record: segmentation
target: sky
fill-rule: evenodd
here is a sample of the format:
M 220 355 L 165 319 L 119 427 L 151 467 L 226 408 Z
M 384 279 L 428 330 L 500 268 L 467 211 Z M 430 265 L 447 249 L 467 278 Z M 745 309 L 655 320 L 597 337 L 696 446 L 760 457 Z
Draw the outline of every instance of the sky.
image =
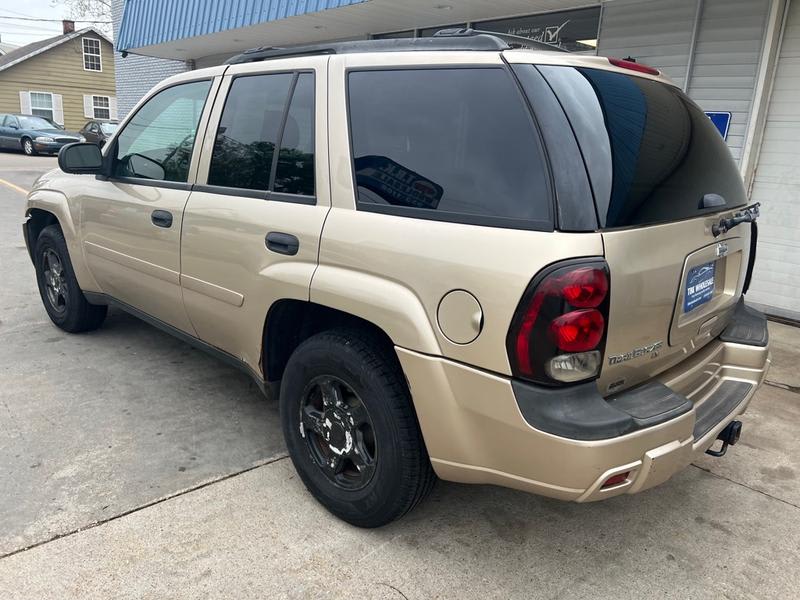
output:
M 69 12 L 67 8 L 63 3 L 51 0 L 0 0 L 0 42 L 22 45 L 61 34 L 62 30 L 61 19 L 68 18 Z M 51 19 L 54 21 L 34 21 L 15 19 L 10 17 L 21 17 L 45 19 Z M 77 30 L 90 24 L 78 22 L 76 26 Z

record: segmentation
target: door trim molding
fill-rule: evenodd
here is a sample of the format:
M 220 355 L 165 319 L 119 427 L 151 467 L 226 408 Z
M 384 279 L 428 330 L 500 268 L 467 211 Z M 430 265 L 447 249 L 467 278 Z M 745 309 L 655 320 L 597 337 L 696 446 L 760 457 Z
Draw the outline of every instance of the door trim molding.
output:
M 237 307 L 242 307 L 245 296 L 237 292 L 185 274 L 181 274 L 179 279 L 182 287 L 197 293 Z
M 176 285 L 180 285 L 180 278 L 178 272 L 131 256 L 111 249 L 89 241 L 83 241 L 86 252 L 93 255 L 162 280 Z

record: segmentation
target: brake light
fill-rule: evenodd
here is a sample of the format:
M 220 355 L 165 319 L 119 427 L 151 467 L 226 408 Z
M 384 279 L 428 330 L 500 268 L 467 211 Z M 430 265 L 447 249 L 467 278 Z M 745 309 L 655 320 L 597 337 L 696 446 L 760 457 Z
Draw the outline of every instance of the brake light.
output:
M 653 67 L 630 60 L 621 59 L 612 57 L 608 57 L 609 63 L 620 68 L 622 68 L 647 74 L 656 76 L 660 75 L 660 71 Z
M 561 350 L 568 352 L 583 352 L 595 349 L 602 337 L 605 326 L 604 318 L 598 310 L 593 308 L 584 310 L 572 311 L 553 320 L 550 325 L 550 332 L 557 347 Z
M 507 345 L 514 375 L 519 377 L 552 385 L 585 380 L 598 376 L 605 339 L 609 300 L 609 286 L 608 267 L 603 260 L 591 261 L 582 260 L 553 266 L 535 278 L 529 286 L 520 303 L 508 334 Z

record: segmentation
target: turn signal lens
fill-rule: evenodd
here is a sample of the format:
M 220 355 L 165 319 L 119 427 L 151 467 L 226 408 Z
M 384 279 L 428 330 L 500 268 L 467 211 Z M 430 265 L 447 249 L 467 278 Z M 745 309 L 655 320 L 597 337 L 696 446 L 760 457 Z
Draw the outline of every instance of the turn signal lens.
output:
M 603 270 L 595 268 L 580 268 L 569 272 L 560 278 L 561 292 L 563 298 L 571 305 L 576 308 L 595 308 L 603 301 L 608 291 L 608 278 Z
M 603 337 L 605 322 L 603 315 L 596 309 L 584 309 L 570 312 L 554 319 L 550 326 L 550 334 L 554 342 L 559 349 L 566 352 L 583 352 L 595 349 Z

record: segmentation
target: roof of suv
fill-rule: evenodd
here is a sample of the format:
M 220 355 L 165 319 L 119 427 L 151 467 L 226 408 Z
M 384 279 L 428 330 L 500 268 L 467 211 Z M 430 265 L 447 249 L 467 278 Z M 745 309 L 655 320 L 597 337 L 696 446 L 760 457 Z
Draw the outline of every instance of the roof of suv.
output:
M 500 51 L 523 47 L 551 52 L 567 52 L 555 46 L 527 38 L 512 35 L 500 34 L 469 29 L 443 29 L 431 37 L 349 41 L 288 47 L 259 47 L 250 49 L 228 60 L 225 64 L 236 64 L 297 56 L 332 54 L 421 51 Z

